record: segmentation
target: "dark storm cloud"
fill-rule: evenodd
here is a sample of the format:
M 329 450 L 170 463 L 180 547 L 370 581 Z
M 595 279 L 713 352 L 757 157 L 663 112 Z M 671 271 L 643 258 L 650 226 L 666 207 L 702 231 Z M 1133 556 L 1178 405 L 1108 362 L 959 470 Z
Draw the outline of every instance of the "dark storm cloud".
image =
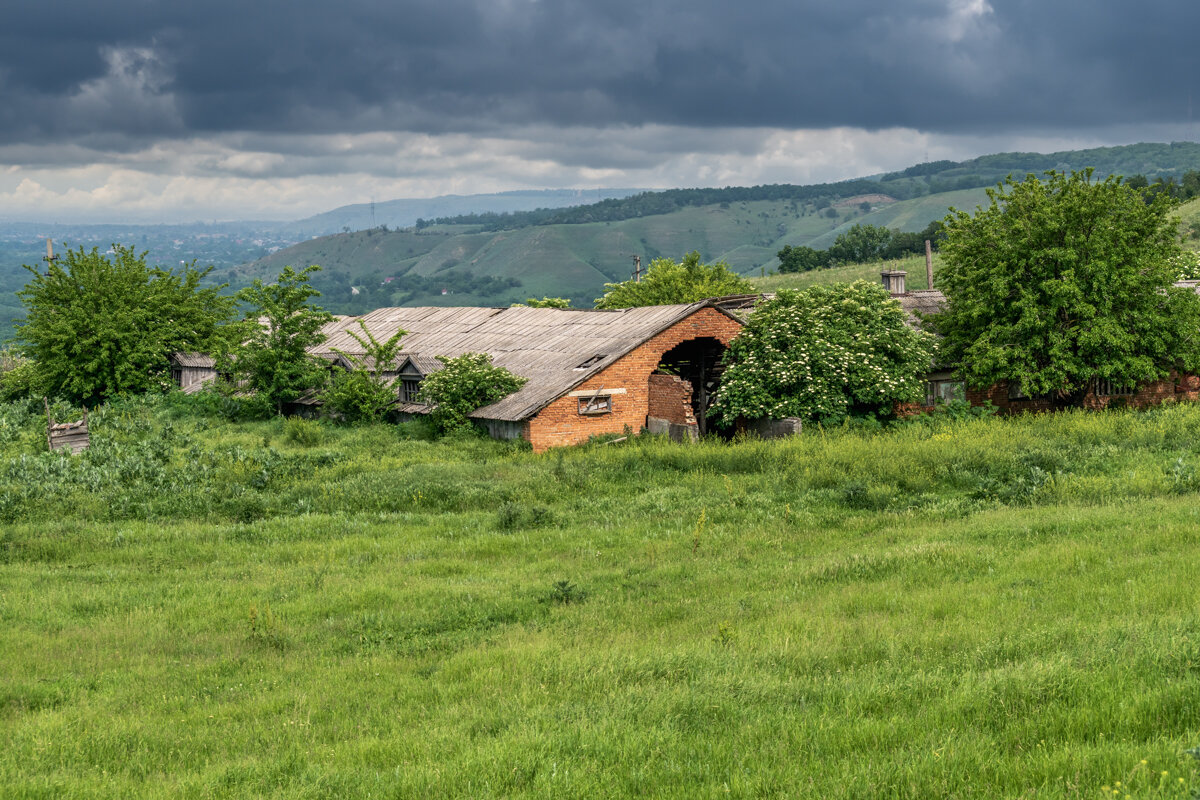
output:
M 70 141 L 117 152 L 158 139 L 240 132 L 312 134 L 388 130 L 485 133 L 523 126 L 669 125 L 810 128 L 840 125 L 873 128 L 904 126 L 939 132 L 1071 128 L 1122 123 L 1187 121 L 1197 61 L 1190 38 L 1200 22 L 1200 4 L 1193 2 L 1117 4 L 942 0 L 753 0 L 401 0 L 297 0 L 281 3 L 74 0 L 6 8 L 0 39 L 0 143 Z

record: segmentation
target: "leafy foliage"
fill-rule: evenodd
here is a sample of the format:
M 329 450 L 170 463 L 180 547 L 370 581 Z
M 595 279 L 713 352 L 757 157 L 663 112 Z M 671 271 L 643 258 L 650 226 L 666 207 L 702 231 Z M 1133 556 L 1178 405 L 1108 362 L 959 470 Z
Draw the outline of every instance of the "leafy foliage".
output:
M 326 366 L 309 355 L 305 349 L 322 341 L 320 327 L 333 319 L 332 315 L 310 304 L 308 300 L 321 294 L 309 285 L 309 275 L 321 267 L 310 266 L 298 272 L 288 265 L 283 269 L 275 283 L 265 285 L 259 278 L 238 293 L 237 299 L 248 308 L 248 317 L 239 327 L 239 339 L 218 358 L 219 365 L 233 375 L 238 389 L 255 392 L 281 413 L 283 403 L 293 401 L 325 383 Z
M 477 409 L 497 401 L 521 388 L 528 380 L 491 363 L 491 356 L 483 353 L 466 353 L 454 358 L 438 356 L 444 367 L 424 378 L 421 385 L 421 397 L 434 407 L 430 416 L 441 432 L 470 429 L 471 425 L 468 415 Z
M 37 376 L 35 363 L 24 357 L 12 346 L 0 348 L 0 402 L 8 402 L 31 398 L 34 394 Z
M 700 253 L 693 251 L 685 256 L 681 263 L 668 258 L 655 259 L 649 266 L 646 274 L 640 282 L 630 281 L 606 285 L 606 293 L 595 301 L 596 308 L 612 309 L 697 302 L 706 298 L 754 292 L 753 285 L 747 280 L 732 272 L 724 261 L 708 265 L 700 263 Z
M 785 245 L 777 254 L 780 264 L 778 271 L 783 274 L 805 272 L 821 269 L 831 266 L 828 251 L 819 250 L 806 246 L 799 246 Z
M 711 413 L 726 427 L 739 419 L 797 417 L 833 425 L 852 415 L 890 414 L 896 403 L 916 401 L 924 390 L 922 375 L 928 370 L 934 351 L 933 335 L 909 328 L 899 303 L 881 286 L 863 281 L 810 288 L 801 292 L 782 290 L 775 298 L 759 307 L 732 343 L 726 357 L 728 366 Z
M 391 409 L 397 398 L 395 382 L 383 376 L 384 370 L 394 365 L 400 351 L 400 341 L 408 332 L 400 330 L 384 342 L 377 340 L 360 319 L 361 335 L 351 330 L 345 331 L 364 348 L 361 355 L 335 351 L 351 362 L 352 368 L 346 371 L 337 370 L 323 396 L 325 405 L 349 422 L 378 421 Z
M 45 273 L 33 265 L 24 267 L 34 276 L 18 294 L 27 313 L 19 325 L 19 337 L 34 364 L 40 390 L 90 404 L 125 393 L 139 393 L 167 386 L 167 363 L 172 352 L 209 349 L 233 313 L 233 299 L 221 295 L 222 286 L 200 287 L 211 269 L 197 269 L 193 263 L 178 272 L 147 266 L 144 253 L 114 243 L 111 258 L 97 248 L 69 250 L 58 260 L 50 262 Z
M 1173 202 L 1163 193 L 1147 204 L 1136 190 L 1113 176 L 1097 183 L 1090 170 L 1066 175 L 1051 171 L 1043 181 L 1032 175 L 1018 183 L 1010 179 L 989 194 L 991 205 L 971 215 L 958 210 L 947 217 L 940 285 L 950 304 L 935 323 L 945 337 L 945 357 L 960 365 L 969 382 L 979 385 L 1018 380 L 1027 395 L 1052 395 L 1058 405 L 1078 405 L 1096 380 L 1132 385 L 1165 377 L 1172 368 L 1193 371 L 1200 366 L 1200 299 L 1192 291 L 1173 287 L 1180 250 L 1169 212 Z
M 514 303 L 513 307 L 549 308 L 566 309 L 570 308 L 571 301 L 567 298 L 555 297 L 544 297 L 540 300 L 533 298 L 529 298 L 523 303 Z

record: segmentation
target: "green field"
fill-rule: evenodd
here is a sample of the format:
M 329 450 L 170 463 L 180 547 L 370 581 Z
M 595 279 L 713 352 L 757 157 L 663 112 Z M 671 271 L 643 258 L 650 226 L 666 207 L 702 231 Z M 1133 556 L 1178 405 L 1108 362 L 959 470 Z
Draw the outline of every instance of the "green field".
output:
M 39 419 L 16 406 L 0 407 L 0 792 L 7 797 L 958 797 L 1190 797 L 1200 785 L 1197 762 L 1184 752 L 1200 744 L 1200 478 L 1200 407 L 910 424 L 881 431 L 814 430 L 787 442 L 707 442 L 690 447 L 648 438 L 535 455 L 518 446 L 485 440 L 427 441 L 406 427 L 335 428 L 302 421 L 230 424 L 174 401 L 116 403 L 93 413 L 93 450 L 76 458 L 39 454 Z

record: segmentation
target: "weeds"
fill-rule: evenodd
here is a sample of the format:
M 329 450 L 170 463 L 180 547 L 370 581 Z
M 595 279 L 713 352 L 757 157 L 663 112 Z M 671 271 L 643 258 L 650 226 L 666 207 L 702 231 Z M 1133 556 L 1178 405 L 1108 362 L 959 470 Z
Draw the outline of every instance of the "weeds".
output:
M 568 580 L 564 579 L 554 582 L 547 596 L 549 603 L 561 605 L 568 605 L 582 603 L 587 599 L 587 593 Z
M 278 652 L 282 652 L 287 648 L 288 640 L 280 621 L 270 607 L 269 603 L 264 603 L 261 613 L 256 606 L 251 605 L 248 612 L 248 640 L 256 645 L 267 647 Z
M 554 514 L 550 509 L 540 505 L 531 505 L 519 502 L 508 502 L 501 505 L 496 514 L 495 526 L 498 530 L 509 532 L 519 529 L 541 527 L 553 524 L 554 520 Z
M 312 447 L 323 443 L 328 439 L 324 426 L 318 421 L 304 419 L 297 417 L 292 417 L 284 420 L 284 436 L 287 442 L 304 447 Z

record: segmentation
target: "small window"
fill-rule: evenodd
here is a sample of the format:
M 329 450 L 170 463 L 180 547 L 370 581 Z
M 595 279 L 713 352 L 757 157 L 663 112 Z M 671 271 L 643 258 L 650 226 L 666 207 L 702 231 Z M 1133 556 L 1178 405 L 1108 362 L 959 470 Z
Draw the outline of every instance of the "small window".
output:
M 183 372 L 181 368 L 173 368 L 171 371 L 171 379 L 174 384 L 181 387 L 183 386 Z
M 419 395 L 421 379 L 413 378 L 402 378 L 400 382 L 400 401 L 408 403 L 416 403 L 420 402 Z
M 581 415 L 598 415 L 611 413 L 612 409 L 612 399 L 610 395 L 600 395 L 588 397 L 579 397 L 578 413 Z
M 1095 395 L 1099 397 L 1126 396 L 1134 394 L 1133 386 L 1126 386 L 1117 384 L 1110 380 L 1098 380 L 1096 383 Z
M 966 401 L 965 382 L 954 380 L 934 380 L 928 382 L 926 388 L 926 405 L 934 405 L 938 403 L 949 403 L 953 401 Z

